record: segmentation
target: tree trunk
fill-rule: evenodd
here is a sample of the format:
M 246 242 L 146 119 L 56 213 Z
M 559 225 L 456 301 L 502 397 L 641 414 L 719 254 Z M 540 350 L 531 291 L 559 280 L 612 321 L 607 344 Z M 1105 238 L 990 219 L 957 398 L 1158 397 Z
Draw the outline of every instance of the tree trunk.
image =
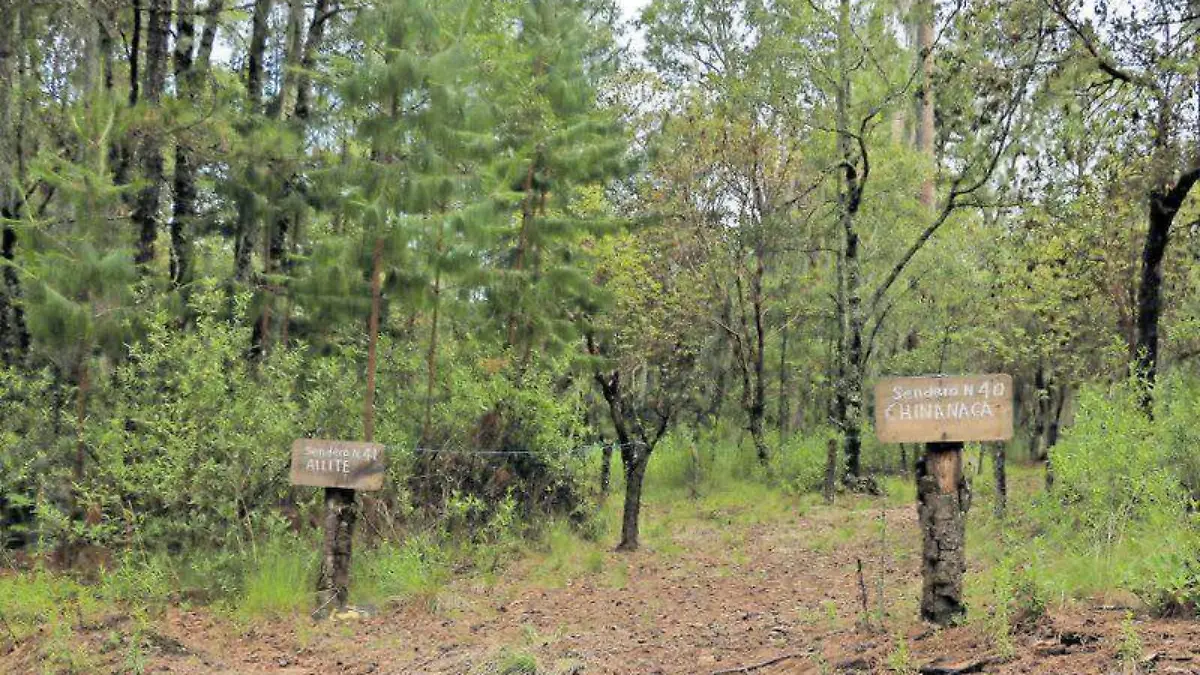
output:
M 787 352 L 789 325 L 786 321 L 781 328 L 780 362 L 779 369 L 778 429 L 781 441 L 786 440 L 790 430 L 790 415 L 789 382 L 787 364 Z
M 1051 391 L 1056 392 L 1049 412 L 1045 432 L 1045 441 L 1044 446 L 1046 454 L 1057 444 L 1061 427 L 1061 419 L 1067 397 L 1069 392 L 1067 387 L 1061 384 Z
M 845 330 L 843 361 L 844 415 L 842 420 L 847 483 L 857 485 L 861 476 L 861 441 L 864 375 L 863 333 L 864 323 L 860 282 L 859 239 L 856 229 L 856 216 L 861 204 L 863 178 L 858 175 L 849 122 L 849 112 L 851 89 L 847 44 L 850 39 L 850 11 L 849 0 L 841 0 L 839 5 L 838 56 L 840 77 L 836 100 L 836 109 L 838 136 L 838 151 L 842 164 L 838 189 L 838 208 L 840 224 L 844 235 L 841 253 L 843 264 L 845 303 L 843 323 Z
M 295 84 L 298 77 L 303 57 L 304 45 L 303 27 L 305 14 L 304 0 L 288 0 L 288 17 L 286 27 L 286 47 L 280 88 L 271 106 L 271 115 L 277 119 L 287 119 L 293 115 L 295 108 Z
M 833 503 L 835 496 L 837 473 L 837 441 L 831 437 L 828 442 L 827 453 L 827 457 L 824 480 L 823 493 L 826 503 Z
M 965 545 L 965 516 L 969 507 L 970 493 L 962 469 L 962 442 L 927 443 L 925 455 L 917 466 L 918 517 L 923 536 L 922 569 L 923 585 L 920 613 L 922 619 L 946 627 L 965 618 L 966 608 L 963 602 L 963 579 L 966 568 Z
M 261 111 L 263 88 L 264 65 L 268 28 L 268 22 L 273 0 L 254 0 L 252 19 L 251 36 L 247 56 L 247 93 L 250 112 L 256 113 Z
M 0 258 L 5 263 L 3 271 L 0 275 L 0 363 L 13 365 L 23 360 L 28 351 L 30 340 L 24 317 L 20 280 L 16 269 L 7 263 L 12 263 L 15 259 L 17 239 L 15 229 L 6 224 L 0 231 Z M 18 214 L 6 206 L 0 216 L 7 218 L 15 218 Z
M 424 417 L 422 431 L 422 443 L 430 443 L 430 438 L 432 411 L 436 378 L 436 358 L 438 342 L 438 329 L 441 289 L 441 259 L 443 243 L 443 237 L 440 224 L 437 242 L 437 250 L 438 260 L 435 264 L 433 290 L 433 302 L 430 332 L 427 354 L 427 371 L 425 405 Z
M 769 452 L 764 435 L 763 425 L 765 413 L 765 394 L 766 390 L 764 304 L 763 280 L 765 273 L 765 245 L 761 240 L 763 234 L 759 234 L 759 240 L 755 248 L 755 267 L 751 282 L 751 296 L 753 313 L 754 335 L 753 365 L 754 385 L 753 399 L 750 411 L 750 429 L 756 448 L 756 455 L 761 466 L 769 465 Z
M 15 264 L 18 234 L 10 221 L 19 220 L 23 206 L 22 187 L 26 178 L 22 175 L 24 164 L 24 115 L 25 105 L 22 101 L 25 80 L 20 49 L 24 39 L 21 29 L 22 17 L 18 8 L 0 10 L 0 44 L 7 47 L 0 47 L 0 217 L 6 221 L 0 228 L 0 363 L 12 365 L 22 360 L 27 352 L 29 339 L 24 317 L 20 279 Z M 21 106 L 14 117 L 13 110 L 15 106 Z
M 638 441 L 629 446 L 622 446 L 621 452 L 626 484 L 623 508 L 621 540 L 616 549 L 618 551 L 636 551 L 639 547 L 639 522 L 643 482 L 650 452 L 643 442 Z
M 364 441 L 370 442 L 374 440 L 375 405 L 378 337 L 381 311 L 381 278 L 384 241 L 383 237 L 377 237 L 373 250 L 370 286 L 371 290 L 371 306 L 368 324 L 368 358 L 366 380 L 366 391 L 363 414 Z
M 210 67 L 212 51 L 219 25 L 220 15 L 224 7 L 224 0 L 209 0 L 205 13 L 206 18 L 195 60 L 195 66 L 198 73 L 207 73 Z
M 996 442 L 993 446 L 994 478 L 995 486 L 995 514 L 997 518 L 1003 518 L 1006 512 L 1007 498 L 1006 453 L 1008 445 L 1004 442 Z
M 602 448 L 602 460 L 600 478 L 600 489 L 601 495 L 606 496 L 609 494 L 610 486 L 611 466 L 613 451 L 613 444 L 610 442 L 605 442 Z
M 1163 262 L 1169 240 L 1170 229 L 1176 212 L 1165 207 L 1160 198 L 1152 195 L 1149 213 L 1149 226 L 1141 257 L 1141 274 L 1137 300 L 1137 375 L 1144 379 L 1145 388 L 1142 397 L 1143 410 L 1152 414 L 1153 396 L 1152 388 L 1156 378 L 1159 343 L 1159 325 L 1162 309 Z
M 1042 443 L 1044 439 L 1044 431 L 1049 408 L 1049 392 L 1043 366 L 1040 363 L 1035 373 L 1034 386 L 1034 399 L 1032 405 L 1032 417 L 1031 422 L 1029 452 L 1030 458 L 1036 461 L 1044 461 L 1046 457 Z
M 171 244 L 170 265 L 171 285 L 180 290 L 191 282 L 192 272 L 191 267 L 191 234 L 188 229 L 195 216 L 196 204 L 195 170 L 189 140 L 185 132 L 177 137 L 175 149 L 175 169 L 173 183 L 174 198 L 171 223 L 169 227 Z M 173 58 L 174 62 L 175 85 L 180 99 L 189 104 L 194 104 L 200 73 L 194 72 L 193 51 L 195 28 L 193 19 L 194 11 L 194 0 L 177 0 L 176 39 Z
M 144 187 L 139 191 L 131 218 L 138 230 L 138 241 L 135 260 L 141 274 L 145 275 L 155 255 L 155 244 L 159 227 L 158 211 L 164 174 L 164 164 L 160 141 L 161 129 L 154 129 L 145 133 L 139 148 Z M 171 0 L 150 0 L 147 23 L 145 78 L 143 85 L 143 97 L 150 105 L 157 105 L 160 101 L 166 78 L 168 38 L 170 31 Z
M 316 59 L 318 47 L 322 41 L 325 29 L 325 25 L 329 18 L 331 0 L 317 0 L 315 5 L 312 19 L 309 25 L 301 62 L 301 71 L 298 77 L 295 108 L 295 117 L 305 121 L 311 114 L 311 95 L 312 83 L 310 74 L 316 66 Z
M 919 56 L 922 74 L 918 100 L 919 109 L 917 135 L 917 150 L 929 160 L 929 170 L 933 171 L 935 126 L 933 81 L 933 60 L 935 7 L 932 0 L 921 0 L 918 5 L 918 42 Z M 932 210 L 935 202 L 935 187 L 934 176 L 930 173 L 921 184 L 920 203 L 928 210 Z

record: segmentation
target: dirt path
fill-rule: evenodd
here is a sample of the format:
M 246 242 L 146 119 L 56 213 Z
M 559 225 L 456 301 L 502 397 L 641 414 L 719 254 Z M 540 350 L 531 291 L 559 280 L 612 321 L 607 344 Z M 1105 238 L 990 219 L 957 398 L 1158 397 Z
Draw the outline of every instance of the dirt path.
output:
M 554 564 L 539 555 L 520 560 L 490 583 L 474 578 L 455 581 L 429 602 L 412 603 L 364 620 L 315 625 L 302 619 L 238 630 L 203 612 L 172 612 L 161 625 L 146 672 L 201 673 L 717 673 L 917 672 L 1037 672 L 1053 673 L 1132 672 L 1133 667 L 1160 672 L 1200 672 L 1200 624 L 1184 621 L 1135 622 L 1136 644 L 1131 644 L 1123 611 L 1087 608 L 1056 612 L 1015 637 L 1006 659 L 994 646 L 983 621 L 946 631 L 931 631 L 915 620 L 918 590 L 915 516 L 912 507 L 847 510 L 816 507 L 807 515 L 777 514 L 763 523 L 755 513 L 717 510 L 660 526 L 643 551 L 633 554 L 602 553 L 588 565 Z M 882 587 L 886 631 L 862 623 L 862 588 L 866 586 L 869 621 L 877 627 Z M 861 584 L 857 561 L 864 561 Z

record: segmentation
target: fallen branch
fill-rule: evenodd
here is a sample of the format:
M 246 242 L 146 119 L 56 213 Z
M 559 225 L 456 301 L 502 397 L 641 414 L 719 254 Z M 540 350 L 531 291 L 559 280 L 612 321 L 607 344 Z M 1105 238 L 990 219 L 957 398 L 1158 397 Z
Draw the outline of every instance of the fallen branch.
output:
M 982 672 L 984 667 L 991 663 L 994 659 L 987 657 L 977 661 L 966 663 L 949 665 L 949 664 L 944 665 L 934 662 L 921 667 L 918 672 L 922 675 L 962 675 Z
M 804 655 L 809 652 L 791 652 L 757 663 L 713 672 L 712 675 L 733 675 L 739 673 L 748 673 L 777 664 L 786 660 L 799 657 Z

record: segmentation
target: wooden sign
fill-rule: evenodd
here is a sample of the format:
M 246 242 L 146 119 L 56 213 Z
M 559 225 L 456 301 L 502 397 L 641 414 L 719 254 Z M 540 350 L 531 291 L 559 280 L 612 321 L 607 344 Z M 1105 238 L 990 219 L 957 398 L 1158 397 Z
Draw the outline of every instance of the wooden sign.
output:
M 378 490 L 382 488 L 384 475 L 384 446 L 374 443 L 309 439 L 298 439 L 292 444 L 291 484 L 324 487 L 347 488 L 357 490 Z
M 1011 439 L 1013 432 L 1013 386 L 1011 376 L 1004 374 L 913 377 L 884 379 L 875 385 L 875 427 L 878 440 L 885 443 L 956 441 L 995 441 Z

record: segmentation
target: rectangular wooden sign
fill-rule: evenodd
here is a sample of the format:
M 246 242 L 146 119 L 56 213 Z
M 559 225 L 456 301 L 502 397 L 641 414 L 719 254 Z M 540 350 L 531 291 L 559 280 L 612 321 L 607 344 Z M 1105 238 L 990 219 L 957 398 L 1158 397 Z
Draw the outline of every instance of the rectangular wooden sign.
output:
M 997 441 L 1010 439 L 1013 434 L 1013 386 L 1011 376 L 1004 374 L 892 378 L 879 381 L 875 386 L 875 427 L 878 440 L 885 443 L 955 441 Z
M 290 478 L 292 484 L 323 487 L 335 487 L 359 490 L 378 490 L 382 488 L 384 476 L 384 446 L 374 443 L 312 439 L 298 439 L 293 443 Z

